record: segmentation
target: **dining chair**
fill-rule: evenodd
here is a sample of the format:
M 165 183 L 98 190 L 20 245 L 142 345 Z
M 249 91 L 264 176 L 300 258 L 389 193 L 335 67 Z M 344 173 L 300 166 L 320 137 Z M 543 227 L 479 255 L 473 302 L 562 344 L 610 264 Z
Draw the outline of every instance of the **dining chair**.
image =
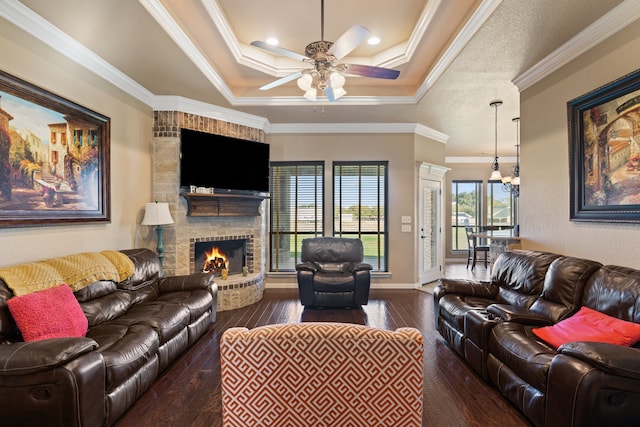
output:
M 471 271 L 475 268 L 476 261 L 478 260 L 478 253 L 482 253 L 485 255 L 482 259 L 484 262 L 485 269 L 488 265 L 489 257 L 490 245 L 486 244 L 478 244 L 476 237 L 472 236 L 473 231 L 473 227 L 465 227 L 466 234 L 468 243 L 468 248 L 467 269 L 471 263 Z

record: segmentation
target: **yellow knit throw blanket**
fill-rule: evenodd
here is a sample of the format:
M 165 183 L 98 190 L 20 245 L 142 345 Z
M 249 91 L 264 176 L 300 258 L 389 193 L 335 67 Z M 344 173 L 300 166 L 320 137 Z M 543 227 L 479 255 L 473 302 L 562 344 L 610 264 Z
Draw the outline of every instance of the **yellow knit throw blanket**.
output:
M 65 283 L 74 291 L 81 289 L 96 281 L 102 280 L 123 281 L 134 273 L 134 263 L 124 254 L 117 251 L 103 251 L 82 253 L 9 267 L 0 268 L 0 276 L 17 297 L 18 296 L 45 289 Z

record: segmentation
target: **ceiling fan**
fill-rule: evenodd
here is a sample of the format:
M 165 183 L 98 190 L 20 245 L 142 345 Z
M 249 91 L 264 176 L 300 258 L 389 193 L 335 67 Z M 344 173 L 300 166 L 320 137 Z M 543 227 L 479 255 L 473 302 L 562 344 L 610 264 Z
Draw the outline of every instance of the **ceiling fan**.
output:
M 321 0 L 321 40 L 311 43 L 306 46 L 304 55 L 260 41 L 253 41 L 250 45 L 284 56 L 311 64 L 314 68 L 302 70 L 276 80 L 259 88 L 261 90 L 267 90 L 297 79 L 298 87 L 305 92 L 304 97 L 315 102 L 318 90 L 322 91 L 331 103 L 347 93 L 343 87 L 345 80 L 344 75 L 354 75 L 374 78 L 395 79 L 401 74 L 398 70 L 358 64 L 340 63 L 335 63 L 346 56 L 364 41 L 371 32 L 366 28 L 360 25 L 354 25 L 350 28 L 334 42 L 324 41 L 324 0 Z

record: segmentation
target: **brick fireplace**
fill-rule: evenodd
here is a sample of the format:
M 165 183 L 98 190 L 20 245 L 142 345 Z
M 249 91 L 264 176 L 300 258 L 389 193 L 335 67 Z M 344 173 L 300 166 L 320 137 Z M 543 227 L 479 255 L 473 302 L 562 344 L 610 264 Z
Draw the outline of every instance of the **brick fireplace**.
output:
M 153 164 L 153 199 L 160 202 L 168 202 L 175 224 L 164 227 L 164 237 L 165 255 L 163 267 L 167 275 L 181 275 L 199 271 L 202 266 L 196 266 L 196 243 L 219 241 L 246 240 L 246 265 L 249 273 L 244 277 L 241 270 L 238 274 L 230 274 L 226 280 L 216 276 L 218 287 L 218 311 L 230 310 L 251 304 L 261 299 L 264 288 L 266 235 L 266 218 L 263 201 L 258 216 L 188 216 L 187 200 L 180 195 L 179 176 L 180 128 L 185 128 L 262 142 L 266 139 L 262 130 L 192 114 L 174 111 L 154 111 Z

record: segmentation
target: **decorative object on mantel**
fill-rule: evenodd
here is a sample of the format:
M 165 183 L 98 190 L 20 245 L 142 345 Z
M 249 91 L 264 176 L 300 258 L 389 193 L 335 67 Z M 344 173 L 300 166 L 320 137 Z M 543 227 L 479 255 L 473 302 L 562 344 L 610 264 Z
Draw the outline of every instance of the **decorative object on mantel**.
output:
M 503 187 L 504 191 L 512 193 L 514 197 L 519 197 L 520 176 L 519 175 L 520 172 L 519 157 L 520 144 L 519 139 L 519 122 L 520 118 L 516 117 L 511 120 L 516 123 L 517 130 L 516 135 L 516 165 L 512 166 L 512 176 L 507 176 L 502 178 Z
M 162 239 L 163 232 L 162 225 L 173 224 L 174 222 L 171 216 L 168 203 L 162 202 L 153 202 L 145 204 L 145 214 L 141 225 L 145 225 L 156 226 L 157 238 L 157 251 L 160 262 L 162 264 L 164 256 L 164 247 Z
M 498 107 L 502 105 L 503 101 L 497 100 L 490 103 L 490 106 L 495 108 L 495 155 L 494 160 L 492 163 L 492 171 L 491 175 L 489 179 L 491 181 L 501 181 L 502 179 L 501 172 L 500 174 L 499 167 L 497 149 L 497 139 L 498 141 L 497 132 L 497 111 Z
M 204 194 L 198 193 L 183 193 L 182 195 L 187 202 L 187 216 L 195 217 L 210 216 L 218 217 L 229 216 L 260 216 L 260 206 L 263 200 L 269 197 L 266 195 L 239 194 L 225 193 Z

